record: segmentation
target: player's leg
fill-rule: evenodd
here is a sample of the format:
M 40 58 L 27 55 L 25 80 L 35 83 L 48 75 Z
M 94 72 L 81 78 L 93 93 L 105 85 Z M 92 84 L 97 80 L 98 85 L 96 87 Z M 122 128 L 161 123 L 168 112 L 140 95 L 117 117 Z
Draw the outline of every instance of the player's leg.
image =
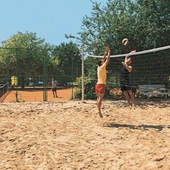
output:
M 132 105 L 135 106 L 135 98 L 133 92 L 132 94 L 132 90 L 128 90 L 128 92 L 132 101 Z
M 124 95 L 127 102 L 129 106 L 131 105 L 130 100 L 130 98 L 128 92 L 127 85 L 123 84 L 125 85 L 121 85 L 121 91 L 123 92 L 123 96 Z
M 55 87 L 55 97 L 59 97 L 57 95 L 57 89 Z
M 102 84 L 96 84 L 95 89 L 97 97 L 97 107 L 99 116 L 102 118 L 103 116 L 101 112 L 101 107 L 104 94 L 105 94 L 106 86 Z
M 123 93 L 127 102 L 129 106 L 131 105 L 130 100 L 130 99 L 128 91 L 124 91 Z
M 52 89 L 53 97 L 55 97 L 55 94 L 54 89 Z
M 105 95 L 101 94 L 98 94 L 97 97 L 97 107 L 99 116 L 102 118 L 103 116 L 101 112 L 101 108 L 103 97 Z

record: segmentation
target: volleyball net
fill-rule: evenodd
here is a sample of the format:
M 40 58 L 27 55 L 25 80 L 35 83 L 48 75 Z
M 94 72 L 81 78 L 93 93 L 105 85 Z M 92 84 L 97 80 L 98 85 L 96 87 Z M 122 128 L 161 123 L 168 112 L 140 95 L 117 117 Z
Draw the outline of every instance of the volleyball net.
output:
M 163 47 L 141 51 L 137 51 L 136 53 L 128 54 L 111 55 L 110 57 L 111 57 L 109 64 L 107 67 L 107 87 L 109 90 L 109 92 L 113 92 L 111 91 L 116 88 L 120 88 L 120 71 L 122 67 L 122 62 L 124 59 L 124 57 L 128 55 L 131 56 L 133 62 L 132 63 L 133 70 L 130 75 L 130 81 L 133 92 L 137 90 L 139 85 L 149 85 L 164 84 L 167 89 L 170 89 L 170 46 L 165 46 Z M 101 58 L 104 56 L 88 55 L 88 57 L 97 58 Z
M 39 100 L 37 96 L 32 96 L 34 101 L 50 101 L 50 98 L 47 97 L 51 95 L 50 89 L 51 87 L 51 78 L 54 77 L 58 82 L 58 90 L 67 89 L 71 88 L 71 93 L 70 98 L 74 99 L 96 99 L 95 90 L 95 85 L 97 81 L 97 62 L 98 58 L 102 58 L 103 56 L 88 55 L 85 61 L 83 59 L 82 68 L 82 75 L 81 72 L 81 64 L 75 64 L 73 59 L 71 56 L 70 63 L 68 67 L 61 67 L 58 71 L 58 67 L 54 67 L 53 65 L 50 65 L 50 61 L 46 62 L 46 61 L 51 58 L 47 55 L 50 53 L 41 53 L 41 51 L 35 51 L 34 56 L 32 50 L 28 49 L 1 49 L 0 51 L 5 55 L 12 57 L 16 55 L 17 59 L 22 58 L 25 56 L 35 57 L 35 62 L 31 65 L 26 62 L 17 62 L 11 66 L 8 70 L 4 71 L 2 64 L 1 67 L 0 84 L 2 84 L 0 91 L 0 96 L 4 95 L 4 94 L 8 88 L 4 86 L 8 81 L 9 88 L 10 90 L 14 88 L 17 92 L 24 84 L 24 89 L 31 92 L 31 90 L 37 90 L 42 92 L 41 98 Z M 164 47 L 156 48 L 151 50 L 139 51 L 130 55 L 133 60 L 132 64 L 133 70 L 130 76 L 130 81 L 132 90 L 136 91 L 139 85 L 164 84 L 168 90 L 170 87 L 170 46 L 166 46 Z M 127 54 L 121 54 L 117 55 L 112 55 L 108 66 L 107 67 L 107 91 L 105 97 L 109 99 L 112 98 L 117 97 L 116 94 L 121 95 L 120 86 L 120 71 L 122 67 L 122 62 Z M 19 101 L 27 101 L 23 96 L 22 97 L 19 92 Z M 24 75 L 20 73 L 23 70 L 27 70 Z M 37 56 L 41 56 L 40 58 Z
M 151 49 L 149 50 L 139 51 L 135 53 L 130 54 L 130 57 L 131 56 L 145 54 L 154 52 L 159 51 L 170 49 L 170 45 L 168 46 L 167 46 Z M 127 53 L 125 54 L 112 55 L 109 57 L 113 58 L 120 57 L 124 57 L 128 55 L 129 55 L 129 53 Z M 88 57 L 101 58 L 104 56 L 91 55 L 88 55 Z

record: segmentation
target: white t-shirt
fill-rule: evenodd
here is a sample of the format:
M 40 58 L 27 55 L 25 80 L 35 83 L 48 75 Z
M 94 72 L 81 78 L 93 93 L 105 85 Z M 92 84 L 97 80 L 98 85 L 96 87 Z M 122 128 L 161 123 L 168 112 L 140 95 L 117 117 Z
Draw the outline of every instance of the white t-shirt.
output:
M 52 82 L 52 88 L 56 88 L 57 84 L 57 81 L 55 80 L 53 81 Z

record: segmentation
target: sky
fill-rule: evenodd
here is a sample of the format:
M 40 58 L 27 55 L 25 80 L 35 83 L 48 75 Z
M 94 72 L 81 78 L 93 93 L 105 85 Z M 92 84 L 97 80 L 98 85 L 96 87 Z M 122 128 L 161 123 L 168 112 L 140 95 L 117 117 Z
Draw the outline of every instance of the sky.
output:
M 65 43 L 69 42 L 70 40 L 66 39 L 65 34 L 70 34 L 74 36 L 78 36 L 77 33 L 81 31 L 82 20 L 85 15 L 91 16 L 92 8 L 92 2 L 89 0 L 0 0 L 0 30 L 0 43 L 5 40 L 8 40 L 10 37 L 19 32 L 26 33 L 26 32 L 30 33 L 31 32 L 36 33 L 37 37 L 40 38 L 45 39 L 45 42 L 54 45 L 59 45 L 64 42 Z M 101 6 L 105 6 L 107 0 L 93 0 L 93 1 L 101 3 Z M 77 40 L 72 40 L 73 42 Z

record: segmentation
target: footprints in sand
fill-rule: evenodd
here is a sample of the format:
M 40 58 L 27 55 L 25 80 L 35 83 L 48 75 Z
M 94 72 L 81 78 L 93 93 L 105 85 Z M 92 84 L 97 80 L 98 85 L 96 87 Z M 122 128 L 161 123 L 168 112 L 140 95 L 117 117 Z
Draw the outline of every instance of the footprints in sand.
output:
M 115 101 L 104 101 L 102 110 L 103 112 L 103 120 L 96 113 L 96 108 L 95 101 L 88 101 L 84 104 L 76 101 L 54 103 L 17 103 L 3 104 L 0 108 L 0 167 L 1 170 L 9 169 L 16 170 L 20 169 L 39 170 L 44 169 L 71 170 L 77 169 L 80 170 L 110 170 L 114 169 L 118 170 L 125 169 L 168 169 L 170 166 L 170 135 L 170 128 L 169 124 L 170 116 L 169 107 L 157 107 L 149 106 L 144 109 L 138 106 L 132 111 L 119 102 Z

